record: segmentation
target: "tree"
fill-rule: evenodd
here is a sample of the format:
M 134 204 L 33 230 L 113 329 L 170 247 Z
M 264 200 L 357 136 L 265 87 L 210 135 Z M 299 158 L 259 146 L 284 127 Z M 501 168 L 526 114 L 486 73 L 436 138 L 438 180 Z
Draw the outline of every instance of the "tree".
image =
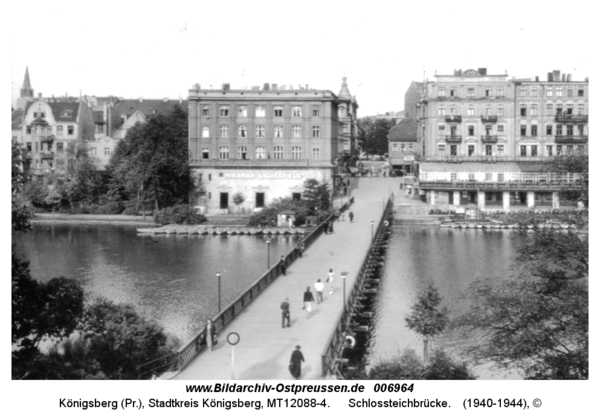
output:
M 98 203 L 102 197 L 107 193 L 108 181 L 104 170 L 99 170 L 97 160 L 89 156 L 86 147 L 80 144 L 70 143 L 67 148 L 68 170 L 68 181 L 64 189 L 66 198 L 71 204 L 79 202 L 87 204 Z
M 187 203 L 189 199 L 189 193 L 192 186 L 189 171 L 189 159 L 187 125 L 187 114 L 178 106 L 174 106 L 173 110 L 167 115 L 160 114 L 150 117 L 145 124 L 138 123 L 127 132 L 127 137 L 118 144 L 110 161 L 108 169 L 111 177 L 111 195 L 125 195 L 130 199 L 135 199 L 139 204 L 149 200 L 154 200 L 156 210 L 177 203 Z
M 23 172 L 23 151 L 19 144 L 13 141 L 11 145 L 12 149 L 11 167 L 12 189 L 11 197 L 12 209 L 12 233 L 19 231 L 25 231 L 31 228 L 29 220 L 33 215 L 28 203 L 21 198 L 21 195 L 26 184 L 27 179 Z
M 589 201 L 589 163 L 587 146 L 582 149 L 582 150 L 567 154 L 557 156 L 545 163 L 544 171 L 563 174 L 570 173 L 575 173 L 581 175 L 581 182 L 577 183 L 581 186 L 581 190 L 564 190 L 560 192 L 562 198 L 566 200 L 575 201 L 582 201 L 587 208 Z
M 439 334 L 443 332 L 448 323 L 448 311 L 445 307 L 441 309 L 438 308 L 441 302 L 441 298 L 437 289 L 432 283 L 427 288 L 424 293 L 419 296 L 417 302 L 412 306 L 410 315 L 405 318 L 408 327 L 422 336 L 424 343 L 424 351 L 423 360 L 426 365 L 429 361 L 428 352 L 429 341 Z
M 523 244 L 519 249 L 520 255 L 517 260 L 515 276 L 507 279 L 486 279 L 477 281 L 470 286 L 467 295 L 471 303 L 470 310 L 457 320 L 457 325 L 469 334 L 477 333 L 485 336 L 467 350 L 477 361 L 494 362 L 501 367 L 510 368 L 518 367 L 527 379 L 588 379 L 588 239 L 581 239 L 575 234 L 566 234 L 553 230 L 543 230 L 526 237 Z
M 302 194 L 302 199 L 309 211 L 310 215 L 318 214 L 329 211 L 331 207 L 331 192 L 329 188 L 329 184 L 325 181 L 320 182 L 315 179 L 306 179 L 303 184 L 304 190 Z
M 233 195 L 233 202 L 238 208 L 238 214 L 239 212 L 239 206 L 245 201 L 246 197 L 243 193 L 239 192 L 238 192 Z
M 358 120 L 358 140 L 361 150 L 368 155 L 381 155 L 389 153 L 388 144 L 388 134 L 390 129 L 395 125 L 395 120 L 379 119 L 371 117 L 365 117 Z

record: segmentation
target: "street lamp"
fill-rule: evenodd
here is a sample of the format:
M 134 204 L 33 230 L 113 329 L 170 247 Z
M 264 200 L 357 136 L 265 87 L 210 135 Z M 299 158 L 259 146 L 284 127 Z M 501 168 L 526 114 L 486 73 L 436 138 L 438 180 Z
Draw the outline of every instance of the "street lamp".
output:
M 343 281 L 343 292 L 342 297 L 343 305 L 343 309 L 344 315 L 346 312 L 346 285 L 345 280 L 346 282 L 346 277 L 348 273 L 344 271 L 344 272 L 341 273 Z
M 216 274 L 218 282 L 218 312 L 221 312 L 221 274 L 222 273 L 218 272 Z
M 270 240 L 266 240 L 267 248 L 267 268 L 269 271 L 270 267 Z
M 373 241 L 374 233 L 374 221 L 371 221 L 371 241 Z

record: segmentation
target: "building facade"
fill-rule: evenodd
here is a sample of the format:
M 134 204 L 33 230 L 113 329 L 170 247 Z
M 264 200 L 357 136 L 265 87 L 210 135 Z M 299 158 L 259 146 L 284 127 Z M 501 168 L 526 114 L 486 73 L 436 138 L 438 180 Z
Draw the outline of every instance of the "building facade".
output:
M 484 67 L 477 70 L 455 71 L 453 75 L 436 75 L 435 80 L 423 83 L 421 99 L 417 105 L 418 115 L 417 135 L 423 153 L 419 167 L 419 186 L 422 194 L 426 194 L 428 202 L 458 204 L 475 203 L 481 208 L 500 208 L 546 206 L 558 208 L 558 191 L 566 187 L 577 188 L 577 175 L 562 175 L 543 172 L 541 162 L 561 153 L 574 152 L 587 144 L 587 124 L 588 82 L 573 82 L 568 75 L 560 79 L 560 72 L 553 72 L 545 82 L 535 79 L 509 80 L 507 74 L 489 75 Z
M 389 158 L 391 170 L 401 170 L 403 175 L 413 173 L 414 164 L 420 155 L 420 151 L 417 136 L 417 120 L 405 118 L 391 128 L 388 135 L 389 143 Z
M 344 157 L 342 145 L 349 139 L 340 135 L 340 105 L 351 105 L 352 116 L 343 112 L 345 123 L 352 124 L 358 106 L 353 98 L 341 100 L 332 91 L 304 89 L 284 90 L 267 84 L 261 89 L 233 90 L 226 83 L 222 89 L 202 89 L 197 84 L 189 93 L 189 137 L 190 165 L 192 172 L 201 177 L 205 192 L 196 204 L 209 214 L 233 212 L 239 208 L 233 203 L 233 196 L 241 192 L 245 201 L 238 207 L 250 211 L 258 210 L 268 205 L 275 199 L 284 197 L 301 198 L 304 181 L 311 178 L 335 184 L 336 176 L 345 169 L 340 162 Z

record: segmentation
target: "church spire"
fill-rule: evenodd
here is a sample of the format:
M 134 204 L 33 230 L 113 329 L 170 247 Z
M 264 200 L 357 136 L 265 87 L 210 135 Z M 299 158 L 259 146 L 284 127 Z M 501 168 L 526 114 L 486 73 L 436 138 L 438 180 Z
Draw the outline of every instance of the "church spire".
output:
M 29 74 L 28 69 L 26 66 L 26 70 L 22 89 L 21 90 L 21 97 L 28 97 L 33 98 L 34 94 L 34 92 L 31 86 Z
M 347 77 L 344 76 L 342 79 L 342 86 L 340 91 L 338 95 L 339 98 L 344 99 L 351 100 L 352 98 L 349 91 L 347 83 Z

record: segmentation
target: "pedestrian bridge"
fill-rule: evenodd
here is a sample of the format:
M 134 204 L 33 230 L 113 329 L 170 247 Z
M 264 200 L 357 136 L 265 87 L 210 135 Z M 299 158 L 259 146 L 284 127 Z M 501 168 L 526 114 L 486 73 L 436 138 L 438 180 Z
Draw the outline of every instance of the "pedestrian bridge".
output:
M 349 196 L 355 199 L 350 209 L 354 214 L 354 222 L 350 223 L 347 214 L 342 220 L 334 222 L 334 234 L 323 234 L 318 230 L 306 237 L 306 248 L 302 258 L 298 258 L 297 249 L 293 250 L 288 256 L 295 260 L 287 266 L 287 276 L 281 276 L 278 267 L 273 268 L 214 318 L 218 341 L 210 354 L 205 348 L 204 329 L 174 355 L 141 367 L 141 378 L 148 378 L 152 370 L 176 369 L 175 373 L 165 374 L 163 378 L 187 380 L 199 379 L 214 380 L 237 379 L 262 380 L 276 380 L 291 379 L 288 369 L 291 354 L 296 345 L 300 345 L 305 359 L 302 369 L 302 379 L 322 379 L 324 374 L 322 356 L 330 344 L 344 307 L 343 289 L 348 297 L 351 293 L 356 279 L 370 247 L 372 235 L 379 225 L 390 194 L 399 190 L 399 178 L 353 178 Z M 333 295 L 329 293 L 330 287 L 326 284 L 323 302 L 318 305 L 314 302 L 311 316 L 307 318 L 303 307 L 303 293 L 309 286 L 314 294 L 314 283 L 320 278 L 324 283 L 330 268 L 334 271 Z M 280 304 L 287 296 L 290 302 L 291 328 L 282 328 Z M 226 342 L 226 335 L 236 332 L 239 336 L 239 343 L 233 347 Z M 343 271 L 349 272 L 344 286 L 341 275 Z M 279 259 L 280 254 L 272 254 L 273 261 Z

